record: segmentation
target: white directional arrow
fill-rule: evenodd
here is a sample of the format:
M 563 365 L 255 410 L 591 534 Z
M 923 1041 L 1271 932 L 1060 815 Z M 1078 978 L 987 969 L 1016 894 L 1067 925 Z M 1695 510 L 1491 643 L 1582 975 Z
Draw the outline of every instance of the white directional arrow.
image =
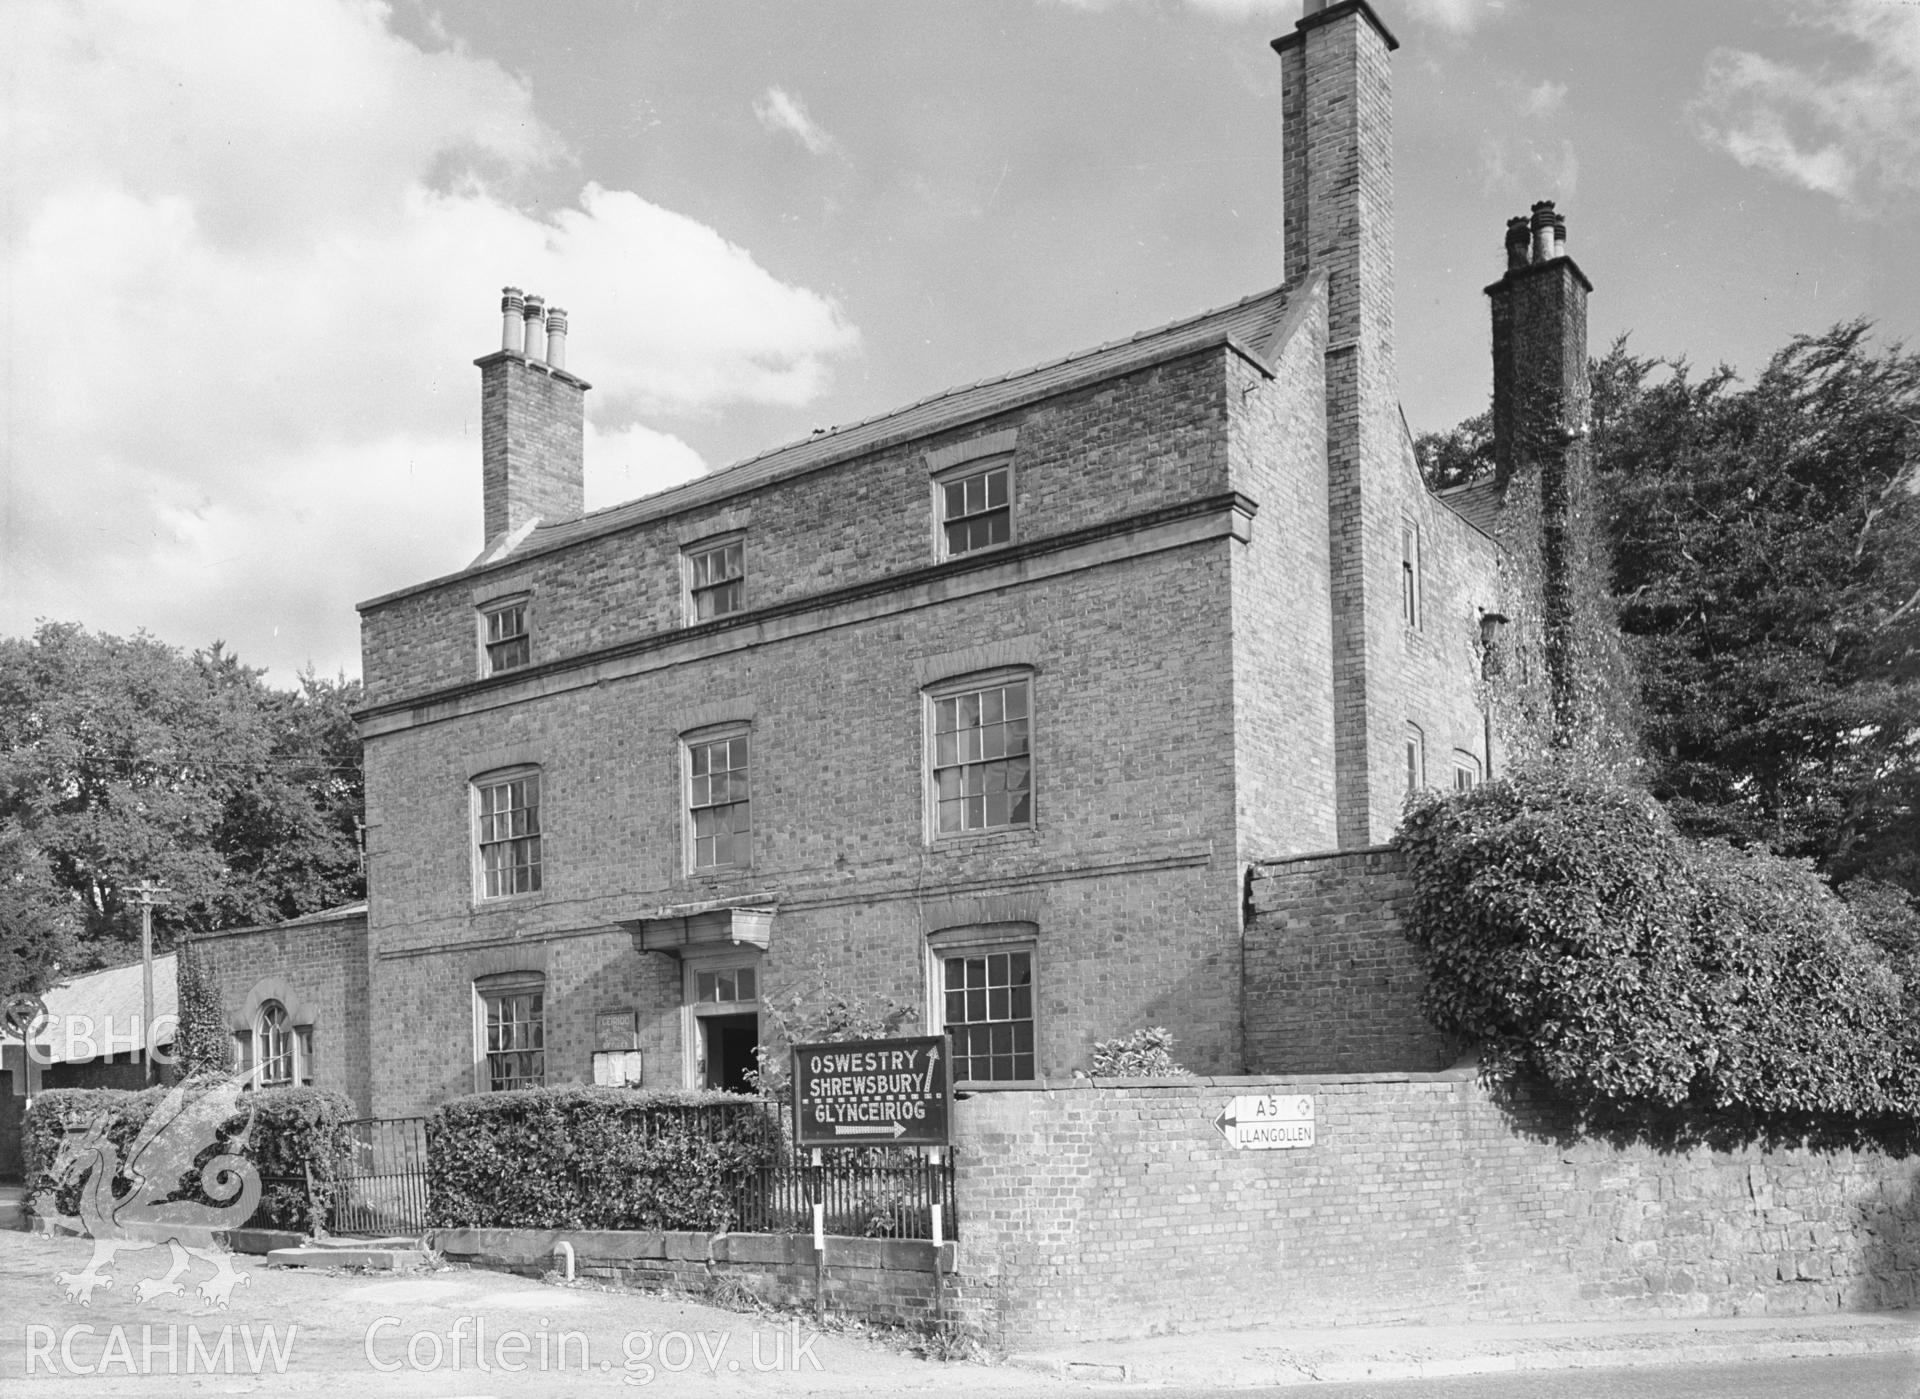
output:
M 888 1126 L 835 1124 L 834 1129 L 835 1136 L 892 1136 L 897 1138 L 905 1133 L 905 1128 L 896 1121 Z
M 940 1052 L 937 1045 L 929 1048 L 928 1057 L 928 1066 L 923 1082 L 922 1093 L 931 1094 L 931 1083 L 934 1072 L 940 1057 Z
M 1212 1122 L 1229 1145 L 1237 1149 L 1271 1150 L 1313 1147 L 1316 1138 L 1313 1101 L 1310 1095 L 1239 1095 L 1228 1101 Z

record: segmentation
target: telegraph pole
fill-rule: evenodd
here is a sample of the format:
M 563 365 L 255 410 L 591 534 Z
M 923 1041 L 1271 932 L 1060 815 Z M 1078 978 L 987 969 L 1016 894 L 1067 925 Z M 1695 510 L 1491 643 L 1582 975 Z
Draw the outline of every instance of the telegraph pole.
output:
M 144 879 L 131 890 L 136 895 L 141 911 L 141 928 L 143 971 L 143 1022 L 141 1037 L 144 1052 L 146 1081 L 152 1082 L 155 1074 L 154 1046 L 151 1042 L 155 1017 L 153 970 L 152 913 L 154 906 L 167 901 L 171 891 L 149 879 Z

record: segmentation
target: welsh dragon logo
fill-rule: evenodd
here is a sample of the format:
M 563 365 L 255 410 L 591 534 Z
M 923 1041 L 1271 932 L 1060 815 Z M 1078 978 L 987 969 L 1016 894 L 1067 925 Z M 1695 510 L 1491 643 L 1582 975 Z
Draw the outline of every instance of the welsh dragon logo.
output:
M 83 1134 L 68 1133 L 57 1153 L 53 1173 L 59 1185 L 79 1184 L 78 1215 L 57 1217 L 59 1223 L 94 1239 L 93 1255 L 84 1271 L 57 1275 L 69 1299 L 89 1306 L 95 1289 L 113 1287 L 106 1269 L 119 1254 L 167 1246 L 172 1251 L 172 1267 L 164 1277 L 143 1279 L 134 1289 L 140 1301 L 184 1293 L 183 1279 L 197 1259 L 213 1268 L 213 1275 L 198 1286 L 200 1297 L 224 1309 L 234 1286 L 249 1279 L 233 1268 L 230 1255 L 213 1245 L 212 1231 L 241 1227 L 260 1201 L 262 1185 L 257 1169 L 241 1155 L 254 1118 L 249 1106 L 242 1129 L 222 1143 L 222 1126 L 237 1115 L 244 1075 L 204 1085 L 175 1085 L 148 1119 L 122 1158 L 108 1135 L 109 1114 L 98 1114 Z M 210 1202 L 175 1198 L 200 1155 L 214 1146 L 222 1148 L 198 1169 L 198 1185 Z M 129 1183 L 120 1194 L 114 1190 L 119 1177 Z

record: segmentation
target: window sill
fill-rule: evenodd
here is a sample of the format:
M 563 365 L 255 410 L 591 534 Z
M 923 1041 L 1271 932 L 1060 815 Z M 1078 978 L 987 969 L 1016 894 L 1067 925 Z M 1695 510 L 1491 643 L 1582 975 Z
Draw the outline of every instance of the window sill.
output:
M 684 886 L 717 886 L 753 876 L 753 868 L 751 864 L 704 867 L 700 869 L 683 871 L 674 882 Z
M 935 833 L 927 844 L 930 850 L 949 850 L 983 848 L 1036 842 L 1039 838 L 1037 824 L 1028 826 L 965 832 Z
M 474 913 L 511 909 L 537 905 L 548 901 L 552 896 L 551 890 L 544 888 L 540 890 L 515 894 L 487 897 L 483 896 L 472 898 L 469 909 Z
M 971 560 L 1012 549 L 1018 541 L 1014 539 L 1009 540 L 964 551 L 959 553 L 941 552 L 936 561 L 941 564 L 967 560 Z

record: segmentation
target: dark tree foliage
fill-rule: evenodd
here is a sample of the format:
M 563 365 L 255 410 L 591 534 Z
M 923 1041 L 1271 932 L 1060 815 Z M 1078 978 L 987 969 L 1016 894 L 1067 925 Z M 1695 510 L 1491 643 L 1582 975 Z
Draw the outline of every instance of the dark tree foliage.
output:
M 1684 831 L 1807 857 L 1852 897 L 1882 885 L 1920 896 L 1920 356 L 1870 343 L 1866 321 L 1792 340 L 1749 387 L 1724 368 L 1697 378 L 1685 364 L 1633 357 L 1619 341 L 1592 366 L 1595 477 L 1612 573 L 1613 603 L 1637 680 L 1645 780 Z M 1492 470 L 1489 416 L 1417 439 L 1423 470 L 1436 488 L 1476 479 Z M 1874 908 L 1899 922 L 1903 898 Z
M 57 978 L 58 968 L 72 965 L 79 922 L 73 898 L 57 884 L 48 865 L 33 842 L 12 821 L 0 820 L 0 1002 L 42 991 Z
M 1492 473 L 1494 468 L 1492 416 L 1489 410 L 1465 420 L 1449 431 L 1418 433 L 1415 442 L 1416 459 L 1430 487 L 1435 490 L 1468 484 Z
M 1865 877 L 1920 892 L 1920 357 L 1868 344 L 1868 324 L 1858 320 L 1791 343 L 1744 389 L 1724 367 L 1696 381 L 1685 366 L 1635 359 L 1620 344 L 1595 368 L 1598 460 L 1609 500 L 1618 608 L 1642 681 L 1650 784 L 1684 830 L 1810 857 L 1837 882 Z
M 303 675 L 299 691 L 278 691 L 218 644 L 190 655 L 143 634 L 123 639 L 65 624 L 43 624 L 31 639 L 0 638 L 0 820 L 30 842 L 78 914 L 82 966 L 124 962 L 137 940 L 139 915 L 130 886 L 151 877 L 172 892 L 154 916 L 158 945 L 170 946 L 176 934 L 290 918 L 362 895 L 356 824 L 362 808 L 360 746 L 349 712 L 358 699 L 359 683 Z
M 1660 804 L 1635 788 L 1546 767 L 1446 797 L 1430 793 L 1413 804 L 1398 839 L 1415 881 L 1408 928 L 1426 963 L 1425 1010 L 1435 1025 L 1480 1043 L 1490 1076 L 1503 1082 L 1545 1082 L 1563 1100 L 1593 1108 L 1681 1108 L 1744 1119 L 1841 1118 L 1868 1123 L 1912 1113 L 1920 1101 L 1920 1045 L 1914 993 L 1862 931 L 1859 918 L 1804 862 L 1678 834 Z

